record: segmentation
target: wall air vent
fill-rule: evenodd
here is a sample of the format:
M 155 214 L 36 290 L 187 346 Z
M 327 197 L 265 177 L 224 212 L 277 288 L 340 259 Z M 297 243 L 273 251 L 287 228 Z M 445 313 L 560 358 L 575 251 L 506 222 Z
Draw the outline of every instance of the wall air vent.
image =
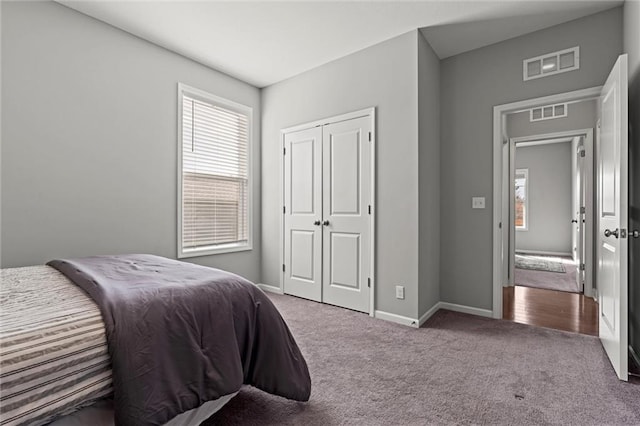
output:
M 579 46 L 523 60 L 523 77 L 524 81 L 540 78 L 579 69 Z
M 568 113 L 568 106 L 565 102 L 560 104 L 549 105 L 533 108 L 530 111 L 530 121 L 532 122 L 536 121 L 547 120 L 556 118 L 567 117 Z

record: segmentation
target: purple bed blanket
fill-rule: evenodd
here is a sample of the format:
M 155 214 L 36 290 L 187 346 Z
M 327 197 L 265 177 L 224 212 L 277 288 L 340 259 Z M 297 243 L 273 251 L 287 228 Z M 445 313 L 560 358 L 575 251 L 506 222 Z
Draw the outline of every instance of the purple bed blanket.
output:
M 252 283 L 236 275 L 215 269 L 150 255 L 121 255 L 117 256 L 99 256 L 65 260 L 54 260 L 47 263 L 61 272 L 90 295 L 100 308 L 105 325 L 113 373 L 115 417 L 116 426 L 161 425 L 181 413 L 199 406 L 205 402 L 238 391 L 243 384 L 248 384 L 270 393 L 298 401 L 308 401 L 311 384 L 306 362 L 282 317 L 267 296 Z

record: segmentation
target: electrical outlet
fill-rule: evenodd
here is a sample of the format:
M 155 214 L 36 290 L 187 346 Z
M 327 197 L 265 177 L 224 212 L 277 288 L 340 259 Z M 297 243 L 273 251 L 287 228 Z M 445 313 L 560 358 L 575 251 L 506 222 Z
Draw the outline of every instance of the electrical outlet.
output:
M 404 286 L 397 286 L 395 287 L 396 291 L 396 298 L 399 299 L 404 299 Z
M 472 197 L 472 208 L 475 209 L 484 209 L 485 207 L 485 197 Z

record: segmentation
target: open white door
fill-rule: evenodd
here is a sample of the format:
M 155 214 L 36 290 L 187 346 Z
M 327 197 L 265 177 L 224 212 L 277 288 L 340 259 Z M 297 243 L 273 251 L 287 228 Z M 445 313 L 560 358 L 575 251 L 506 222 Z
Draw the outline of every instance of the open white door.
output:
M 627 55 L 623 54 L 618 58 L 602 90 L 600 98 L 600 132 L 597 161 L 598 197 L 598 233 L 596 239 L 598 250 L 597 283 L 599 298 L 599 335 L 603 346 L 620 380 L 628 380 L 628 316 L 627 259 L 628 189 L 628 87 Z
M 317 127 L 285 134 L 284 161 L 284 216 L 284 293 L 318 301 L 322 300 L 322 228 L 321 224 L 322 214 L 322 127 Z

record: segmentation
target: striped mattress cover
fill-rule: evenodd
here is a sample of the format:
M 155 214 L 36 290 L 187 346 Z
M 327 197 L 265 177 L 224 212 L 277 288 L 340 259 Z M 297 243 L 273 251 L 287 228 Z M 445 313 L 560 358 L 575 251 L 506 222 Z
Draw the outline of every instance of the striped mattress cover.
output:
M 104 325 L 98 307 L 87 294 L 55 269 L 47 266 L 0 269 L 0 425 L 39 425 L 49 423 L 56 417 L 67 414 L 112 394 L 111 364 L 108 352 Z

